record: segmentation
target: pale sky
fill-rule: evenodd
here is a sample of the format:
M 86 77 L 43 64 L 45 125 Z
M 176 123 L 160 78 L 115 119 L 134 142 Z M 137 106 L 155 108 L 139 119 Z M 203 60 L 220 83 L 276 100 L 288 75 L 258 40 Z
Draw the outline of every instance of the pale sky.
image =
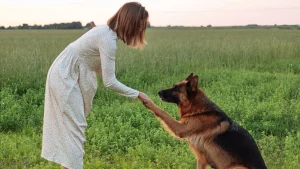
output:
M 193 26 L 205 26 L 209 24 L 216 26 L 243 25 L 252 24 L 266 25 L 295 24 L 300 25 L 300 0 L 136 0 L 146 7 L 149 13 L 151 25 L 158 26 L 174 25 Z M 105 24 L 108 19 L 125 3 L 130 1 L 124 0 L 0 0 L 0 26 L 16 26 L 25 23 L 30 25 L 37 24 L 41 25 L 55 23 L 79 21 L 84 25 L 90 21 L 94 21 L 98 25 Z

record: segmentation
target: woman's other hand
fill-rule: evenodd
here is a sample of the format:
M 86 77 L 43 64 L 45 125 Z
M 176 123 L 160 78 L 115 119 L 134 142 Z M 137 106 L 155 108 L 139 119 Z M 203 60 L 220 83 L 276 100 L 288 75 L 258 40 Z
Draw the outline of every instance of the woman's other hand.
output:
M 97 26 L 95 24 L 94 21 L 91 21 L 90 24 L 92 28 Z

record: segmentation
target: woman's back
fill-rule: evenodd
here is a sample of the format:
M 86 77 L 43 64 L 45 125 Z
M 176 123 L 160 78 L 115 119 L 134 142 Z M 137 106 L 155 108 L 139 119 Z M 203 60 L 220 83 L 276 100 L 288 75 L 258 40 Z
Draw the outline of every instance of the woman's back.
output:
M 116 45 L 117 36 L 115 32 L 110 29 L 107 25 L 103 25 L 95 27 L 87 32 L 75 41 L 74 42 L 70 44 L 70 46 L 78 55 L 78 59 L 83 63 L 84 63 L 87 68 L 93 71 L 95 71 L 100 68 L 101 68 L 100 55 L 103 52 L 107 57 L 111 57 L 114 59 L 117 46 Z

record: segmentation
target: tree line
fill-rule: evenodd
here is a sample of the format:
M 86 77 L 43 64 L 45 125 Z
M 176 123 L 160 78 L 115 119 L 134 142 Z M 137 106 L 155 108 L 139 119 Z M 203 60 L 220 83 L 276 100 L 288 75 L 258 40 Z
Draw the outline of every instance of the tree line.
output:
M 210 25 L 204 26 L 191 26 L 173 25 L 167 25 L 166 27 L 162 26 L 163 27 L 156 27 L 159 28 L 178 29 L 185 28 L 202 28 L 206 29 L 206 28 L 223 29 L 269 29 L 273 28 L 282 29 L 299 29 L 300 31 L 300 24 L 298 25 L 276 25 L 278 24 L 272 25 L 264 25 L 252 24 L 237 26 L 213 26 L 209 24 Z M 153 25 L 152 27 L 154 27 Z
M 35 25 L 30 25 L 25 23 L 21 25 L 17 26 L 13 26 L 5 27 L 0 25 L 0 31 L 2 28 L 2 30 L 6 29 L 10 30 L 15 29 L 88 29 L 92 28 L 92 25 L 89 23 L 87 23 L 84 27 L 81 22 L 71 22 L 69 23 L 58 23 L 43 25 L 45 26 L 34 24 Z M 151 27 L 149 22 L 148 21 L 147 28 Z
M 8 27 L 0 26 L 0 29 L 86 29 L 92 28 L 91 27 L 90 23 L 87 23 L 84 27 L 81 22 L 71 22 L 69 23 L 60 23 L 48 24 L 41 26 L 43 25 L 36 25 L 38 24 L 30 25 L 25 23 L 21 25 L 17 26 L 10 26 Z
M 17 26 L 13 26 L 5 27 L 0 25 L 0 30 L 8 29 L 90 29 L 92 26 L 88 22 L 84 27 L 81 22 L 71 22 L 69 23 L 58 23 L 43 25 L 45 26 L 34 24 L 36 25 L 30 25 L 25 23 L 21 25 Z M 178 25 L 170 25 L 159 27 L 156 28 L 166 28 L 171 29 L 176 28 L 174 29 L 187 28 L 215 28 L 220 29 L 224 28 L 241 29 L 245 28 L 248 29 L 254 29 L 258 28 L 265 29 L 275 28 L 282 29 L 299 29 L 300 31 L 300 25 L 264 25 L 250 24 L 243 26 L 213 26 L 209 24 L 210 25 L 204 26 L 196 26 L 198 27 L 188 26 L 189 27 Z M 147 28 L 154 27 L 148 22 Z

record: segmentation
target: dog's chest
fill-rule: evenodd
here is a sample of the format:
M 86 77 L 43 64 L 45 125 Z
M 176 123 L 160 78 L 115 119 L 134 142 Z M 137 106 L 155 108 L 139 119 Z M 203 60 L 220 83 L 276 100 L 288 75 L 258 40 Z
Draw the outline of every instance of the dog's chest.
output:
M 187 140 L 190 145 L 191 143 L 191 146 L 197 149 L 202 152 L 206 151 L 205 150 L 205 146 L 206 142 L 203 136 L 202 138 L 200 135 L 193 135 L 189 137 L 188 136 Z

